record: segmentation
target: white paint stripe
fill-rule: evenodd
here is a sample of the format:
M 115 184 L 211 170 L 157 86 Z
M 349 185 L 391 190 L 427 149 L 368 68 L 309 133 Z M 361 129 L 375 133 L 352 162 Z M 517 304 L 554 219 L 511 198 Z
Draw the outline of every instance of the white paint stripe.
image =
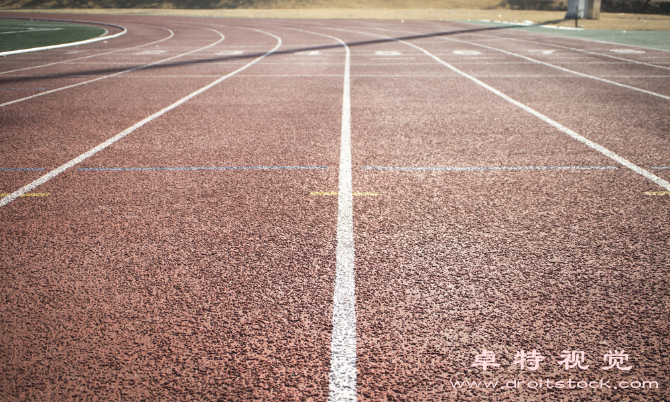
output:
M 529 107 L 519 102 L 472 76 L 456 68 L 430 53 L 426 50 L 411 43 L 381 35 L 355 31 L 349 31 L 390 39 L 404 43 L 421 51 L 441 64 L 472 81 L 518 107 L 539 118 L 545 122 L 571 137 L 632 170 L 667 190 L 670 190 L 670 182 L 664 180 L 650 172 L 638 166 L 600 145 L 587 139 L 579 134 Z
M 223 81 L 246 69 L 272 53 L 281 46 L 282 40 L 277 36 L 263 31 L 255 30 L 271 36 L 277 39 L 277 45 L 271 50 L 242 67 L 222 77 L 192 93 L 163 109 L 144 119 L 104 142 L 92 149 L 62 165 L 27 185 L 5 197 L 0 200 L 0 207 L 5 206 L 19 197 L 62 173 L 66 170 L 80 163 L 91 156 L 113 144 L 146 124 L 204 92 Z
M 9 34 L 19 33 L 30 32 L 37 32 L 50 31 L 61 30 L 64 28 L 43 28 L 39 29 L 32 29 L 20 31 L 14 31 L 4 32 L 0 32 L 0 35 Z
M 352 192 L 351 153 L 350 79 L 350 49 L 345 43 L 338 39 L 346 49 L 343 98 L 339 177 L 337 243 L 337 268 L 334 298 L 333 323 L 333 331 L 331 347 L 331 358 L 329 396 L 329 401 L 356 401 L 356 326 L 355 303 L 355 281 Z
M 100 80 L 117 76 L 126 73 L 146 68 L 158 64 L 196 52 L 203 50 L 216 45 L 225 39 L 224 35 L 217 31 L 209 28 L 204 28 L 215 32 L 221 36 L 221 38 L 215 42 L 207 46 L 174 56 L 161 60 L 137 67 L 109 75 L 104 76 L 67 86 L 58 88 L 23 98 L 18 99 L 0 104 L 0 108 L 6 106 L 24 101 L 52 93 L 95 82 Z
M 562 67 L 549 63 L 534 59 L 526 56 L 478 43 L 455 39 L 451 38 L 447 38 L 439 36 L 434 36 L 442 39 L 460 43 L 464 43 L 485 48 L 492 50 L 497 51 L 513 56 L 525 59 L 534 63 L 540 64 L 576 75 L 583 77 L 592 79 L 610 84 L 624 88 L 633 90 L 668 100 L 670 100 L 670 96 L 668 96 L 657 93 L 639 88 L 623 84 L 617 82 L 594 76 L 582 73 Z M 401 31 L 409 34 L 424 35 L 421 33 L 403 31 Z M 442 60 L 431 54 L 430 54 L 431 57 Z M 406 43 L 411 44 L 407 42 L 400 41 Z
M 354 261 L 355 253 L 353 231 L 353 204 L 351 148 L 350 66 L 350 50 L 346 43 L 340 39 L 332 36 L 309 31 L 305 31 L 337 40 L 345 49 L 346 54 L 345 58 L 339 172 L 336 269 L 333 303 L 333 324 L 331 344 L 331 356 L 329 378 L 329 402 L 355 402 L 357 398 L 356 347 L 355 273 Z
M 99 37 L 82 41 L 75 42 L 57 45 L 48 46 L 4 52 L 0 52 L 0 56 L 5 56 L 40 51 L 82 45 L 115 38 L 123 35 L 127 33 L 126 28 L 117 25 L 106 23 L 83 21 L 62 20 L 40 19 L 36 19 L 34 20 L 69 22 L 88 23 L 111 26 L 122 29 L 122 32 L 112 35 Z M 24 18 L 16 18 L 19 19 L 26 19 Z
M 115 50 L 107 52 L 101 53 L 96 54 L 83 57 L 72 59 L 56 62 L 35 66 L 28 67 L 2 72 L 0 72 L 0 75 L 7 74 L 14 72 L 39 68 L 65 63 L 70 63 L 75 61 L 104 55 L 133 49 L 150 45 L 158 43 L 169 39 L 174 36 L 174 32 L 170 29 L 159 27 L 155 27 L 157 28 L 164 29 L 171 33 L 168 37 L 155 41 L 146 44 L 135 46 L 128 48 Z M 95 64 L 113 64 L 106 62 L 98 62 Z M 94 64 L 92 63 L 72 63 L 75 64 Z

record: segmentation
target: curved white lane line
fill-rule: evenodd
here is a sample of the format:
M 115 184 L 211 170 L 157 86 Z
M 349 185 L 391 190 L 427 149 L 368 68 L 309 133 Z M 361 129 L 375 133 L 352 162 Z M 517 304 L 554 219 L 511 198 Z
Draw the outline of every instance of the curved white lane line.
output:
M 218 33 L 221 37 L 220 39 L 213 43 L 204 47 L 197 49 L 161 60 L 137 67 L 109 75 L 95 78 L 90 80 L 47 91 L 30 96 L 0 104 L 0 108 L 6 106 L 31 99 L 52 93 L 64 90 L 98 81 L 104 79 L 117 76 L 125 73 L 142 69 L 174 59 L 185 56 L 192 53 L 206 49 L 210 47 L 214 46 L 224 40 L 224 35 L 217 31 L 210 28 L 204 28 Z
M 11 18 L 14 19 L 21 19 L 45 21 L 72 22 L 87 24 L 87 23 L 94 24 L 111 26 L 122 29 L 122 32 L 108 36 L 103 36 L 91 39 L 75 42 L 41 47 L 26 49 L 15 50 L 15 51 L 0 52 L 1 57 L 18 54 L 34 52 L 46 50 L 76 46 L 87 44 L 110 39 L 114 39 L 127 33 L 127 29 L 121 26 L 108 23 L 104 23 L 88 21 L 62 20 L 56 19 L 23 18 Z
M 405 31 L 401 31 L 386 29 L 381 29 L 389 31 L 400 32 L 417 35 L 425 35 L 428 37 L 433 37 L 445 40 L 477 46 L 504 53 L 513 56 L 525 59 L 526 60 L 564 71 L 568 73 L 592 79 L 624 88 L 633 90 L 664 99 L 670 100 L 670 96 L 664 95 L 650 91 L 635 87 L 598 77 L 582 73 L 542 61 L 518 54 L 501 49 L 477 43 L 462 40 L 427 34 Z
M 67 60 L 40 65 L 22 68 L 8 71 L 0 72 L 0 75 L 6 74 L 32 69 L 46 67 L 58 64 L 67 63 L 71 62 L 104 55 L 112 53 L 125 51 L 142 47 L 154 44 L 168 40 L 174 36 L 174 32 L 168 28 L 158 27 L 147 25 L 150 26 L 166 30 L 170 33 L 170 35 L 162 39 L 152 42 L 127 48 L 110 51 L 82 57 Z
M 256 30 L 257 31 L 271 36 L 277 39 L 278 43 L 273 49 L 240 68 L 216 80 L 146 118 L 142 120 L 92 149 L 62 165 L 0 200 L 0 207 L 4 206 L 25 194 L 29 192 L 36 187 L 48 181 L 100 151 L 103 150 L 146 124 L 188 101 L 223 81 L 246 69 L 272 53 L 281 46 L 282 40 L 277 36 L 267 32 Z M 222 37 L 224 36 L 219 32 Z
M 667 190 L 670 190 L 670 182 L 669 182 L 638 166 L 600 145 L 586 138 L 546 116 L 525 105 L 517 101 L 498 90 L 488 85 L 474 77 L 454 67 L 421 47 L 405 41 L 381 35 L 357 31 L 347 31 L 350 32 L 364 34 L 385 38 L 400 42 L 415 48 L 455 72 L 469 79 L 477 84 L 518 107 L 535 116 L 562 132 L 628 168 Z M 340 30 L 344 29 L 333 28 Z
M 336 256 L 336 272 L 334 286 L 330 368 L 329 373 L 329 402 L 355 402 L 357 398 L 356 339 L 355 274 L 355 251 L 353 229 L 353 202 L 352 179 L 351 144 L 350 67 L 350 50 L 347 44 L 339 38 L 321 33 L 288 27 L 280 27 L 284 29 L 290 29 L 326 37 L 338 41 L 345 48 L 345 57 L 339 163 L 337 239 Z

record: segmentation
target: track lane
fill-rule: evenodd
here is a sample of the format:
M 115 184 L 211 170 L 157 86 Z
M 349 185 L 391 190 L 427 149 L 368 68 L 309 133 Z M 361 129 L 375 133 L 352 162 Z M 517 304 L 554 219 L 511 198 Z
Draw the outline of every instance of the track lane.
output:
M 590 364 L 597 367 L 607 347 L 626 347 L 638 377 L 664 379 L 668 365 L 663 346 L 665 312 L 658 308 L 668 298 L 664 267 L 668 266 L 663 198 L 641 196 L 650 186 L 627 169 L 605 170 L 463 171 L 447 172 L 367 171 L 364 166 L 549 166 L 607 166 L 609 160 L 560 134 L 540 127 L 506 104 L 460 78 L 443 76 L 441 65 L 396 43 L 352 47 L 353 190 L 378 192 L 380 196 L 353 198 L 356 247 L 360 399 L 491 400 L 555 399 L 556 393 L 454 391 L 448 380 L 481 377 L 481 370 L 470 367 L 474 354 L 489 346 L 507 367 L 518 348 L 538 347 L 553 359 L 541 375 L 562 378 L 565 372 L 554 364 L 563 347 L 585 347 Z M 36 319 L 19 311 L 13 315 L 19 333 L 38 333 L 56 319 L 71 336 L 64 345 L 56 338 L 40 338 L 52 367 L 37 363 L 44 373 L 89 374 L 86 381 L 55 380 L 47 374 L 41 382 L 17 381 L 11 388 L 49 399 L 49 386 L 80 393 L 95 386 L 98 397 L 166 399 L 288 399 L 292 397 L 325 399 L 327 388 L 330 295 L 334 279 L 336 197 L 309 197 L 309 191 L 336 188 L 334 169 L 295 171 L 203 171 L 79 172 L 72 169 L 41 187 L 58 195 L 35 202 L 14 201 L 5 243 L 15 274 L 4 282 L 13 306 L 25 306 L 47 296 L 52 303 Z M 338 114 L 318 110 L 337 110 L 341 96 L 341 49 L 338 61 L 322 50 L 322 59 L 301 62 L 306 55 L 267 59 L 221 86 L 211 89 L 84 162 L 87 167 L 225 166 L 337 164 Z M 16 378 L 25 357 L 17 347 L 4 367 L 6 378 Z M 663 394 L 642 392 L 622 394 L 633 400 L 662 400 Z M 56 258 L 35 258 L 34 250 L 54 250 Z M 346 34 L 341 38 L 350 44 L 364 40 L 362 35 Z M 320 23 L 301 28 L 333 34 Z M 400 51 L 401 57 L 375 55 L 376 51 Z M 300 36 L 291 47 L 307 45 Z M 181 67 L 175 73 L 199 71 Z M 114 356 L 104 351 L 116 344 Z M 518 377 L 532 380 L 532 372 Z M 85 348 L 100 345 L 97 353 Z
M 636 378 L 662 380 L 666 361 L 658 341 L 646 342 L 645 332 L 664 333 L 668 329 L 656 324 L 661 310 L 653 307 L 667 301 L 664 274 L 668 259 L 662 227 L 667 221 L 667 203 L 642 194 L 650 185 L 629 170 L 467 170 L 451 172 L 357 171 L 353 187 L 375 189 L 381 197 L 355 202 L 359 363 L 359 398 L 366 400 L 557 400 L 564 395 L 543 391 L 515 390 L 456 390 L 449 381 L 476 380 L 524 380 L 586 378 L 600 375 L 597 368 L 589 374 L 566 372 L 557 364 L 562 349 L 584 349 L 593 368 L 609 347 L 622 347 L 636 357 Z M 381 67 L 377 84 L 368 72 L 361 74 L 355 57 L 352 64 L 353 86 L 353 147 L 355 168 L 367 163 L 382 166 L 483 166 L 530 166 L 518 162 L 526 160 L 542 167 L 548 157 L 562 158 L 566 166 L 576 166 L 593 156 L 601 167 L 611 162 L 593 152 L 565 149 L 554 156 L 551 147 L 571 146 L 570 138 L 551 135 L 551 129 L 534 139 L 530 134 L 539 127 L 506 106 L 480 95 L 462 81 L 429 81 L 428 75 L 382 78 L 391 68 L 410 68 L 400 61 Z M 537 349 L 548 358 L 539 373 L 521 372 L 512 363 L 516 351 Z M 484 349 L 494 350 L 503 368 L 488 375 L 471 366 L 475 355 Z M 663 400 L 663 390 L 626 394 L 632 400 Z M 482 111 L 465 113 L 461 123 L 449 122 L 464 104 Z M 396 50 L 405 56 L 406 50 L 386 44 L 368 52 Z M 450 150 L 456 139 L 468 145 Z M 606 390 L 595 398 L 617 397 Z M 347 43 L 360 42 L 360 36 L 346 37 Z M 572 396 L 594 397 L 573 389 Z M 611 380 L 627 378 L 614 372 Z M 497 141 L 485 142 L 484 132 Z M 621 335 L 619 325 L 628 331 Z
M 620 86 L 632 90 L 642 92 L 646 94 L 658 97 L 665 100 L 670 100 L 670 95 L 655 92 L 641 88 L 635 87 L 618 82 L 610 80 L 594 75 L 559 66 L 546 61 L 540 60 L 492 46 L 460 39 L 455 39 L 450 37 L 436 36 L 443 39 L 473 46 L 476 48 L 483 48 L 506 54 L 514 57 L 521 58 L 530 62 L 557 69 L 564 72 L 582 77 L 596 80 L 613 85 Z M 400 31 L 404 34 L 416 35 L 421 33 L 405 31 Z M 642 69 L 638 72 L 644 74 L 646 70 Z
M 173 56 L 136 67 L 107 75 L 65 86 L 49 90 L 30 96 L 0 103 L 0 107 L 3 107 L 21 102 L 64 90 L 65 90 L 95 82 L 120 75 L 126 73 L 151 67 L 172 60 L 215 46 L 224 40 L 224 36 L 219 32 L 215 31 L 220 35 L 220 39 L 206 46 Z
M 279 44 L 269 52 L 238 69 L 199 89 L 176 102 L 144 119 L 106 141 L 51 171 L 45 175 L 13 192 L 0 200 L 0 207 L 4 206 L 16 199 L 22 195 L 27 193 L 36 187 L 50 180 L 73 166 L 77 165 L 84 160 L 117 141 L 123 138 L 145 124 L 169 111 L 230 77 L 252 65 L 274 51 L 281 45 L 281 41 L 278 37 Z M 208 47 L 214 46 L 223 40 L 223 35 L 221 35 L 221 39 Z M 185 53 L 187 54 L 199 50 L 199 49 Z
M 123 172 L 67 171 L 42 186 L 44 190 L 58 189 L 45 205 L 11 203 L 13 219 L 23 221 L 31 228 L 43 226 L 41 233 L 14 247 L 39 251 L 52 237 L 64 259 L 46 259 L 63 269 L 27 280 L 39 291 L 69 289 L 83 275 L 91 279 L 73 292 L 75 301 L 89 312 L 80 325 L 82 332 L 116 333 L 115 321 L 120 329 L 116 337 L 86 337 L 114 353 L 87 354 L 87 369 L 81 356 L 67 365 L 57 351 L 50 348 L 43 353 L 52 357 L 54 370 L 89 373 L 87 383 L 102 387 L 97 394 L 114 398 L 114 390 L 107 385 L 115 367 L 122 396 L 155 399 L 265 399 L 325 399 L 328 391 L 331 313 L 334 277 L 337 204 L 333 197 L 310 197 L 310 191 L 337 187 L 338 135 L 341 116 L 343 49 L 327 52 L 331 63 L 289 63 L 270 65 L 275 77 L 235 76 L 137 130 L 133 135 L 84 161 L 84 166 L 233 166 L 325 164 L 326 170 L 133 171 Z M 60 248 L 65 239 L 49 218 L 66 208 L 73 218 L 57 219 L 80 239 L 75 249 Z M 56 296 L 53 315 L 67 326 L 65 301 Z M 289 47 L 302 35 L 277 30 Z M 339 76 L 321 78 L 337 60 Z M 72 392 L 72 381 L 60 382 L 61 389 Z M 30 381 L 19 381 L 17 389 L 31 389 Z M 238 37 L 258 42 L 256 37 L 238 32 Z M 49 275 L 59 285 L 54 288 L 44 282 Z M 325 38 L 313 34 L 310 41 L 321 44 Z M 26 325 L 20 312 L 13 315 L 21 326 Z M 113 240 L 115 249 L 105 250 L 100 247 Z M 309 76 L 291 76 L 298 69 Z M 37 216 L 33 207 L 46 208 Z M 96 321 L 107 314 L 114 319 Z M 58 382 L 48 374 L 45 382 Z M 252 68 L 262 68 L 263 60 Z M 38 340 L 44 332 L 36 331 Z

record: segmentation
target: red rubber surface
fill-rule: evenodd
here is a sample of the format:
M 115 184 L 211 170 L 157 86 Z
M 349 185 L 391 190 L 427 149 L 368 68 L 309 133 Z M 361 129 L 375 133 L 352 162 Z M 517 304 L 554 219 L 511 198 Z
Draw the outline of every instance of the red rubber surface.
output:
M 345 50 L 335 40 L 293 28 L 339 37 L 351 47 L 353 192 L 377 192 L 380 196 L 354 197 L 358 400 L 590 401 L 664 401 L 669 399 L 670 197 L 644 195 L 661 188 L 403 43 L 374 36 L 407 37 L 413 32 L 460 33 L 409 40 L 450 64 L 668 181 L 670 156 L 670 101 L 555 69 L 473 44 L 480 43 L 663 95 L 670 95 L 670 70 L 562 49 L 546 55 L 539 52 L 554 44 L 605 53 L 622 46 L 503 30 L 464 32 L 474 26 L 448 22 L 235 20 L 112 16 L 86 17 L 127 27 L 129 33 L 113 41 L 63 49 L 6 57 L 0 64 L 1 103 L 155 62 L 213 44 L 224 34 L 226 39 L 214 46 L 157 65 L 0 107 L 0 169 L 41 168 L 37 171 L 0 171 L 0 192 L 12 192 L 178 100 L 271 50 L 281 36 L 283 46 L 276 53 L 141 127 L 123 139 L 33 190 L 50 196 L 20 198 L 1 208 L 0 319 L 0 400 L 327 400 L 328 394 L 338 197 L 309 195 L 337 190 Z M 503 388 L 512 379 L 523 381 L 656 381 L 658 389 Z M 311 169 L 197 170 L 76 170 L 80 168 L 164 168 L 168 167 L 307 167 Z M 605 167 L 609 169 L 442 170 L 373 170 L 369 167 L 426 168 Z M 587 370 L 566 370 L 558 363 L 563 350 L 585 351 Z M 519 349 L 544 355 L 539 371 L 520 370 L 513 361 Z M 600 370 L 609 351 L 625 351 L 631 371 Z M 646 49 L 644 53 L 619 56 L 670 67 L 670 53 Z M 500 367 L 485 371 L 471 365 L 484 348 L 494 352 Z M 496 389 L 458 388 L 453 381 L 499 381 Z M 112 50 L 119 52 L 78 60 L 74 59 Z M 68 59 L 72 62 L 21 70 Z M 156 45 L 135 47 L 169 37 Z M 293 54 L 317 49 L 319 54 Z

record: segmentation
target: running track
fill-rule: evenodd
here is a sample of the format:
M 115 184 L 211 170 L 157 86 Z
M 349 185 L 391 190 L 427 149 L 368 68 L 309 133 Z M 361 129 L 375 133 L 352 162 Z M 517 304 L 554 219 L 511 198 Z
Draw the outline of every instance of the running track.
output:
M 670 159 L 670 52 L 439 21 L 251 20 L 85 16 L 127 27 L 128 34 L 104 43 L 13 56 L 0 59 L 0 192 L 11 194 L 1 200 L 0 400 L 299 400 L 524 401 L 603 400 L 662 401 L 670 399 L 670 228 Z M 542 355 L 538 370 L 521 369 L 514 356 L 520 351 Z M 583 351 L 585 370 L 561 364 L 563 351 Z M 454 381 L 498 381 L 496 388 L 460 388 Z M 500 366 L 473 366 L 487 349 Z M 503 387 L 512 379 L 529 385 Z

